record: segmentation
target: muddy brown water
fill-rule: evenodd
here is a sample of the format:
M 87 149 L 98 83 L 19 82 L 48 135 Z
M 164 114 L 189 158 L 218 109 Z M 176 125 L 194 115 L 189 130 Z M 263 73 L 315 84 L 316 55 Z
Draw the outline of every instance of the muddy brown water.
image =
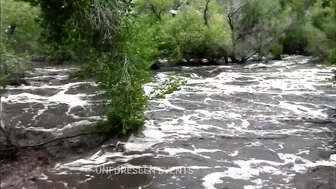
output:
M 150 106 L 146 114 L 148 119 L 143 135 L 133 136 L 123 142 L 126 152 L 118 152 L 98 149 L 82 158 L 58 163 L 52 170 L 44 172 L 36 182 L 40 188 L 113 189 L 155 189 L 159 188 L 172 189 L 205 189 L 302 188 L 313 185 L 307 176 L 299 176 L 318 168 L 322 171 L 313 177 L 327 180 L 328 174 L 332 179 L 336 164 L 335 146 L 336 120 L 336 86 L 327 80 L 335 67 L 311 64 L 308 57 L 292 56 L 280 61 L 274 61 L 267 64 L 256 63 L 240 66 L 180 67 L 175 72 L 186 78 L 188 82 L 181 90 L 169 95 L 164 99 L 150 101 Z M 33 85 L 9 88 L 9 95 L 4 99 L 6 111 L 6 123 L 31 130 L 50 132 L 57 137 L 73 127 L 84 127 L 100 119 L 99 114 L 91 106 L 98 92 L 94 83 L 69 81 L 67 77 L 75 68 L 46 67 L 37 69 L 28 79 Z M 167 72 L 158 72 L 155 79 L 144 88 L 147 92 L 168 76 Z

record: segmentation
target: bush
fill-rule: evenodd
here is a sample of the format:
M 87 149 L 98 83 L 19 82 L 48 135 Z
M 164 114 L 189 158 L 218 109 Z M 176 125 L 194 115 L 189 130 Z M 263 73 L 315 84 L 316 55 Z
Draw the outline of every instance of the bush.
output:
M 122 131 L 123 134 L 127 134 L 137 130 L 144 126 L 145 118 L 144 113 L 147 106 L 148 99 L 142 86 L 149 81 L 150 77 L 148 70 L 153 61 L 152 57 L 157 55 L 157 46 L 155 42 L 155 35 L 156 31 L 152 28 L 140 17 L 130 17 L 125 19 L 119 28 L 117 34 L 116 48 L 112 55 L 105 56 L 96 63 L 91 65 L 97 68 L 98 63 L 101 67 L 102 71 L 98 80 L 100 86 L 105 92 L 105 96 L 108 103 L 106 113 L 108 121 L 107 128 L 105 129 Z
M 38 41 L 39 34 L 41 30 L 40 26 L 35 21 L 41 11 L 37 8 L 31 7 L 28 3 L 24 2 L 19 2 L 12 0 L 1 0 L 1 17 L 0 21 L 1 26 L 0 37 L 0 82 L 2 85 L 5 84 L 4 77 L 11 73 L 15 69 L 22 69 L 27 67 L 29 62 L 29 55 L 39 50 L 40 48 Z
M 180 13 L 173 18 L 165 20 L 163 24 L 161 43 L 159 48 L 162 55 L 171 58 L 174 62 L 178 62 L 182 59 L 201 59 L 205 58 L 210 59 L 219 59 L 226 55 L 225 37 L 224 32 L 217 27 L 212 27 L 208 28 L 204 23 L 202 16 L 194 10 L 187 10 Z
M 39 26 L 35 21 L 38 16 L 40 12 L 38 8 L 31 7 L 28 3 L 24 2 L 19 2 L 12 0 L 1 0 L 1 15 L 0 48 L 1 70 L 2 72 L 10 70 L 14 67 L 23 66 L 24 63 L 28 62 L 28 54 L 31 53 L 36 52 L 39 48 L 37 41 L 39 34 L 41 30 Z M 3 75 L 6 73 L 2 73 Z
M 150 100 L 151 99 L 164 98 L 165 95 L 170 94 L 181 89 L 179 88 L 187 83 L 187 81 L 185 78 L 174 75 L 174 73 L 169 73 L 167 78 L 162 82 L 160 83 L 155 87 L 154 88 L 149 95 Z
M 315 56 L 327 61 L 331 63 L 335 62 L 334 54 L 334 50 L 336 47 L 335 43 L 336 37 L 335 35 L 336 31 L 336 27 L 334 23 L 336 16 L 336 1 L 331 1 L 329 6 L 325 6 L 322 2 L 318 2 L 313 5 L 310 10 L 310 21 L 305 26 L 305 30 L 307 37 L 309 46 L 308 47 L 310 52 Z
M 17 54 L 24 53 L 27 51 L 30 53 L 36 52 L 39 48 L 37 41 L 41 31 L 41 29 L 36 21 L 41 11 L 38 8 L 30 6 L 30 4 L 25 2 L 20 2 L 13 0 L 1 0 L 1 29 L 1 53 Z
M 305 54 L 308 46 L 308 40 L 304 30 L 302 26 L 298 27 L 293 30 L 288 31 L 284 34 L 286 35 L 280 39 L 280 43 L 283 47 L 283 52 L 287 54 Z

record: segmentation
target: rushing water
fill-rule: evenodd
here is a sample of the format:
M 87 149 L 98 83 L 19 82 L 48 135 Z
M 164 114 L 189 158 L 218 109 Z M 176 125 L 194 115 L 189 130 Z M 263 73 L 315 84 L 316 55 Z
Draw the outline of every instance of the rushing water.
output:
M 187 78 L 187 85 L 163 99 L 151 101 L 147 114 L 148 120 L 142 135 L 132 136 L 124 144 L 126 152 L 110 152 L 99 149 L 88 156 L 74 161 L 60 162 L 54 169 L 42 175 L 39 181 L 40 188 L 60 188 L 139 189 L 147 188 L 154 189 L 160 188 L 171 189 L 211 189 L 294 188 L 292 180 L 296 174 L 305 172 L 309 168 L 321 165 L 328 166 L 336 166 L 336 157 L 331 150 L 336 130 L 336 121 L 331 112 L 336 106 L 336 88 L 326 79 L 330 78 L 332 67 L 312 65 L 307 57 L 289 57 L 281 61 L 276 61 L 265 64 L 259 63 L 241 66 L 191 67 L 182 67 L 178 73 Z M 41 76 L 36 76 L 37 82 L 29 87 L 11 88 L 9 96 L 5 99 L 7 107 L 13 107 L 12 118 L 6 121 L 35 130 L 51 131 L 57 135 L 75 126 L 81 126 L 99 119 L 90 109 L 90 101 L 94 99 L 93 92 L 89 85 L 81 82 L 71 83 L 65 82 L 67 71 L 58 68 L 48 69 L 40 69 Z M 19 116 L 15 116 L 15 108 L 19 106 L 25 111 Z M 161 72 L 156 75 L 161 80 L 167 77 L 167 73 Z M 156 82 L 147 85 L 145 90 L 149 91 Z

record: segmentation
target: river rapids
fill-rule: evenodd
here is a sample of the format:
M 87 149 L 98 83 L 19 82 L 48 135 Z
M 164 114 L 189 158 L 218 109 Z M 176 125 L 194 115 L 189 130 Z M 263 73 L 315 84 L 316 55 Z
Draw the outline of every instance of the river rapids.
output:
M 320 166 L 336 167 L 335 147 L 336 143 L 336 86 L 327 80 L 331 77 L 331 70 L 336 67 L 311 64 L 309 57 L 297 56 L 289 56 L 280 61 L 272 61 L 266 64 L 254 63 L 243 65 L 196 67 L 180 67 L 174 72 L 187 79 L 187 84 L 178 91 L 168 95 L 164 99 L 152 100 L 146 114 L 147 118 L 146 127 L 141 134 L 131 136 L 126 140 L 120 141 L 125 147 L 125 152 L 109 151 L 98 148 L 87 156 L 59 163 L 51 170 L 43 173 L 38 181 L 39 187 L 61 189 L 65 188 L 130 189 L 183 189 L 260 189 L 277 188 L 290 189 L 296 187 L 293 181 L 296 175 L 306 173 L 309 169 Z M 58 137 L 74 127 L 83 127 L 100 119 L 98 112 L 93 110 L 91 105 L 96 99 L 97 90 L 94 83 L 86 82 L 71 82 L 68 78 L 69 72 L 77 68 L 44 67 L 36 69 L 27 79 L 33 85 L 9 88 L 9 93 L 4 99 L 6 114 L 5 123 L 30 130 L 50 132 Z M 168 77 L 167 72 L 157 72 L 151 83 L 144 88 L 148 93 L 159 82 Z

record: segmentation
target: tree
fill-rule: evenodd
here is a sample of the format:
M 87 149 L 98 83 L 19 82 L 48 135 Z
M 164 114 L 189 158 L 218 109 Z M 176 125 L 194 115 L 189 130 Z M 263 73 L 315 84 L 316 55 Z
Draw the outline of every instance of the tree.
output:
M 226 21 L 229 26 L 231 34 L 231 47 L 229 56 L 232 62 L 238 62 L 242 63 L 252 56 L 258 53 L 261 55 L 268 51 L 284 31 L 286 31 L 291 24 L 290 18 L 286 17 L 287 9 L 281 9 L 281 1 L 270 1 L 264 0 L 260 1 L 256 0 L 224 0 L 222 4 L 226 17 Z
M 307 36 L 308 42 L 308 49 L 313 55 L 321 58 L 322 59 L 326 60 L 331 63 L 336 63 L 336 28 L 335 24 L 336 14 L 336 0 L 330 1 L 324 1 L 320 0 L 315 3 L 309 10 L 309 14 L 310 22 L 306 23 L 305 30 Z
M 209 4 L 211 0 L 206 0 L 206 2 L 204 8 L 203 14 L 204 20 L 204 24 L 209 28 L 208 20 L 208 16 Z

